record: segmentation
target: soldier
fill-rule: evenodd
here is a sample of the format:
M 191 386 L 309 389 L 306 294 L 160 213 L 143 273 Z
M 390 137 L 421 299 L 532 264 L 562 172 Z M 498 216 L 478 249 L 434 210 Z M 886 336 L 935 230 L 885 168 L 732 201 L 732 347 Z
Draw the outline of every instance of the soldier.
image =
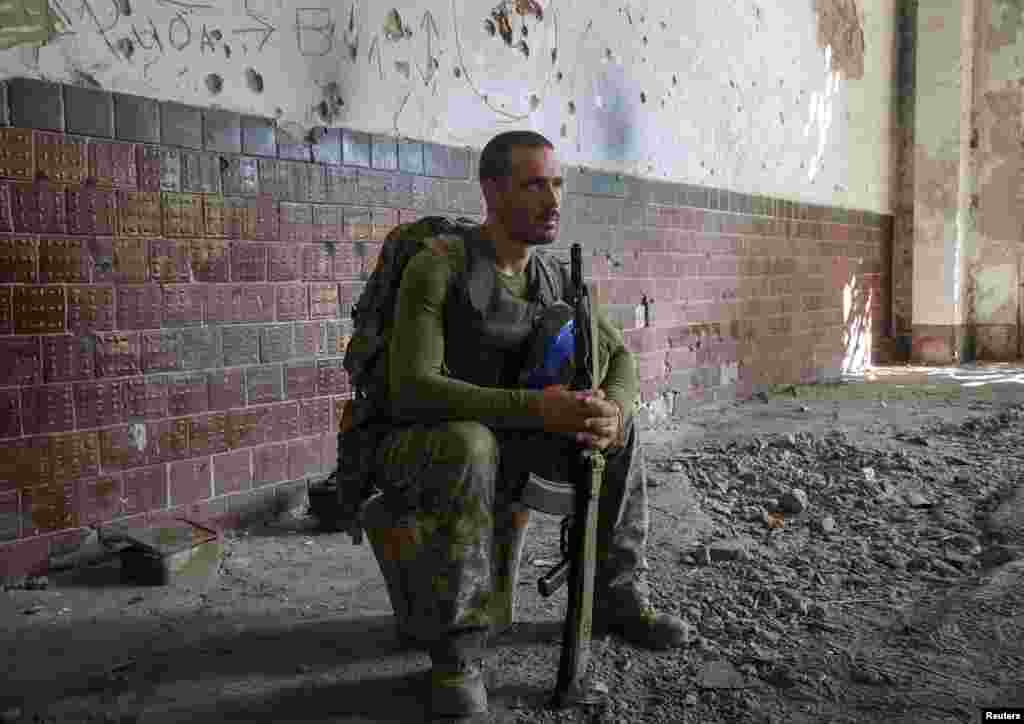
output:
M 413 597 L 435 629 L 430 636 L 432 711 L 437 716 L 467 716 L 488 710 L 481 661 L 492 620 L 494 538 L 503 528 L 529 473 L 564 482 L 573 444 L 583 444 L 605 450 L 607 466 L 599 510 L 599 546 L 594 603 L 594 629 L 616 632 L 635 645 L 654 649 L 681 646 L 686 632 L 679 618 L 655 611 L 650 602 L 645 555 L 648 521 L 646 485 L 633 412 L 638 392 L 637 366 L 620 333 L 598 309 L 599 339 L 594 341 L 599 363 L 599 391 L 571 392 L 562 387 L 528 390 L 520 383 L 533 329 L 545 308 L 563 299 L 568 282 L 564 264 L 542 249 L 557 239 L 564 179 L 552 144 L 539 133 L 518 131 L 499 134 L 486 145 L 480 159 L 479 177 L 488 210 L 484 224 L 465 238 L 437 237 L 412 259 L 403 272 L 389 351 L 390 413 L 396 424 L 378 447 L 374 474 L 383 494 L 415 521 L 415 550 L 403 558 L 424 576 Z

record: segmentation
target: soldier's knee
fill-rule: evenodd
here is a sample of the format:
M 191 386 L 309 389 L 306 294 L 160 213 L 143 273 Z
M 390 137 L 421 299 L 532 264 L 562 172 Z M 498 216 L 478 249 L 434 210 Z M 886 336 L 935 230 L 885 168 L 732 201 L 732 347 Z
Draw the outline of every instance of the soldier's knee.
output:
M 496 436 L 489 428 L 477 422 L 467 421 L 453 422 L 449 427 L 448 454 L 450 458 L 474 467 L 484 467 L 496 465 L 498 458 L 498 444 Z

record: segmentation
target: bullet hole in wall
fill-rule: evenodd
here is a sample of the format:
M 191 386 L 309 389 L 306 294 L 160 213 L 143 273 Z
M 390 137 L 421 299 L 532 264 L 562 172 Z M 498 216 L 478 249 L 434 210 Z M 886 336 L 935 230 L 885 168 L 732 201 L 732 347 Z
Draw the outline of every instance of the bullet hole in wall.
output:
M 132 15 L 132 8 L 129 0 L 117 0 L 116 5 L 118 9 L 119 15 L 127 17 Z
M 117 41 L 116 48 L 118 51 L 125 59 L 130 61 L 134 54 L 135 50 L 134 44 L 130 38 L 124 37 Z
M 536 110 L 540 107 L 541 101 L 537 94 L 531 94 L 529 98 L 529 103 L 531 112 Z
M 230 59 L 232 51 L 231 47 L 228 45 L 224 45 L 223 47 L 226 58 Z
M 211 38 L 215 41 L 220 42 L 223 38 L 222 32 L 218 29 L 213 29 L 210 34 Z
M 258 94 L 262 93 L 264 89 L 264 81 L 262 75 L 253 68 L 249 68 L 245 71 L 246 85 L 251 91 Z
M 641 91 L 640 95 L 641 103 L 645 104 L 647 99 L 646 94 L 645 92 Z
M 613 52 L 610 48 L 606 48 L 605 53 L 605 59 L 609 61 L 613 60 Z
M 528 27 L 524 22 L 521 28 L 521 33 L 524 39 L 525 38 L 529 36 L 529 32 Z
M 678 85 L 678 81 L 677 76 L 673 73 L 672 79 L 672 83 L 673 87 Z
M 395 61 L 395 70 L 407 80 L 411 77 L 411 67 L 409 62 L 405 61 Z
M 497 28 L 493 20 L 487 18 L 484 22 L 484 27 L 486 32 L 492 37 L 496 36 L 497 32 Z
M 453 71 L 455 77 L 457 78 L 461 78 L 462 72 L 461 68 L 457 66 L 456 66 Z
M 567 124 L 563 123 L 562 122 L 560 129 L 560 136 L 565 139 L 568 135 Z
M 551 60 L 552 64 L 556 64 L 558 57 L 558 50 L 557 48 L 553 48 L 551 52 Z
M 205 82 L 207 89 L 212 95 L 216 95 L 222 92 L 224 83 L 222 76 L 216 73 L 211 73 L 206 75 Z
M 563 79 L 563 73 L 559 70 L 556 74 L 556 80 L 560 83 Z
M 648 38 L 645 34 L 645 36 L 643 36 L 642 41 L 643 45 L 648 45 Z
M 668 29 L 667 28 L 667 23 L 664 21 L 660 21 L 660 26 L 662 30 Z
M 519 51 L 526 57 L 528 58 L 530 54 L 530 48 L 525 40 L 521 40 L 518 46 Z
M 575 115 L 576 111 L 576 107 L 574 101 L 569 101 L 568 104 L 568 111 L 570 115 Z

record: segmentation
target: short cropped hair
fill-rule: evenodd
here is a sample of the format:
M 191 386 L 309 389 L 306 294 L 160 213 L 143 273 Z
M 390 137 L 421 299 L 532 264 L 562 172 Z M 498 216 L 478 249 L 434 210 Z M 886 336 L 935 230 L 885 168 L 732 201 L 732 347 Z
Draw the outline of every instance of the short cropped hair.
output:
M 510 177 L 512 170 L 511 157 L 511 150 L 516 147 L 529 147 L 534 148 L 543 147 L 554 149 L 554 145 L 544 136 L 533 131 L 509 131 L 497 135 L 488 142 L 481 153 L 479 167 L 479 179 L 482 183 L 486 179 L 495 180 Z

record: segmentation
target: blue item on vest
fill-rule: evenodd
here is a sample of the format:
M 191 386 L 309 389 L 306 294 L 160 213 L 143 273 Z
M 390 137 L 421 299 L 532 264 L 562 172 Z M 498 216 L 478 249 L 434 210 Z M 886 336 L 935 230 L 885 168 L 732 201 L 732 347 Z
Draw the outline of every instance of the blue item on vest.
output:
M 549 385 L 562 384 L 568 384 L 568 380 L 564 373 L 566 366 L 571 364 L 574 359 L 575 344 L 574 335 L 574 320 L 569 320 L 561 328 L 557 335 L 548 342 L 542 365 L 529 372 L 526 382 L 526 386 L 531 389 L 541 389 Z

